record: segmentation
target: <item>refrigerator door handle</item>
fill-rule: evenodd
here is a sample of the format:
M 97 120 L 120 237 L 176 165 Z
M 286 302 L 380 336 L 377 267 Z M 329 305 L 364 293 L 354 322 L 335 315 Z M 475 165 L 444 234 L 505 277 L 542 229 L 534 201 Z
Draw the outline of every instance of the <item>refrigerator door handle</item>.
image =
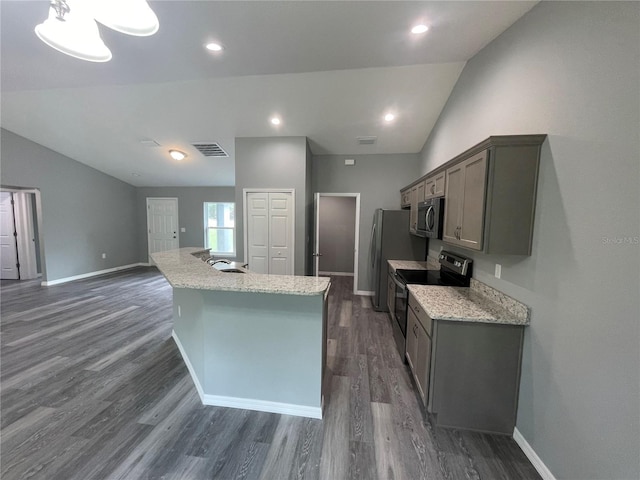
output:
M 371 267 L 374 268 L 376 256 L 375 242 L 375 238 L 376 224 L 375 219 L 372 226 L 371 238 L 370 243 L 370 253 Z

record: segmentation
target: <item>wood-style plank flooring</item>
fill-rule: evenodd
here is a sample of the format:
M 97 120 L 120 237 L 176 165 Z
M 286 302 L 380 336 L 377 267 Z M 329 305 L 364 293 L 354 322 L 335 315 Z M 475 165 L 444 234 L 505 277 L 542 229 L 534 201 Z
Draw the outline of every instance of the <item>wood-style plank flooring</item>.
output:
M 37 281 L 1 282 L 0 369 L 0 479 L 211 479 L 425 479 L 539 479 L 538 475 L 512 438 L 436 428 L 424 414 L 406 368 L 395 349 L 387 314 L 372 311 L 369 298 L 353 296 L 351 277 L 334 277 L 329 306 L 327 386 L 331 387 L 323 420 L 201 405 L 194 386 L 170 334 L 172 291 L 165 279 L 153 268 L 138 269 L 51 287 L 41 287 Z

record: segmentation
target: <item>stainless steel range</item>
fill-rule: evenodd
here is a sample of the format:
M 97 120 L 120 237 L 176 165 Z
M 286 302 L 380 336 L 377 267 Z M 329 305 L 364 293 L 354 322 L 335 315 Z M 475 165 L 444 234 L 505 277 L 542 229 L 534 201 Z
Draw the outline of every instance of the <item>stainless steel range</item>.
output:
M 411 270 L 397 269 L 394 278 L 396 285 L 396 297 L 392 323 L 395 341 L 403 362 L 405 361 L 407 314 L 408 293 L 407 285 L 412 284 L 463 287 L 469 287 L 472 273 L 472 260 L 450 252 L 442 251 L 439 256 L 440 270 Z

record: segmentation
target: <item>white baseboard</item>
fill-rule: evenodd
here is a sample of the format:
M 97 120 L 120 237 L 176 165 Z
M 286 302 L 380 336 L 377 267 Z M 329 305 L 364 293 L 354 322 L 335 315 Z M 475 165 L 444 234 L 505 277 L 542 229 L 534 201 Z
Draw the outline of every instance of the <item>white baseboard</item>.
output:
M 259 411 L 318 419 L 322 418 L 322 407 L 313 407 L 301 405 L 242 398 L 211 395 L 204 394 L 203 405 L 227 407 Z
M 244 409 L 312 418 L 322 419 L 322 407 L 314 407 L 261 400 L 213 395 L 205 394 L 186 353 L 179 339 L 174 330 L 172 330 L 172 336 L 178 348 L 190 374 L 202 403 L 205 405 Z
M 355 295 L 366 296 L 374 296 L 376 292 L 372 291 L 356 290 Z
M 205 404 L 204 399 L 205 394 L 203 389 L 200 383 L 193 367 L 175 331 L 172 328 L 172 336 L 186 365 L 192 379 L 196 388 L 198 394 L 202 403 Z
M 537 454 L 532 447 L 522 435 L 516 427 L 514 431 L 513 437 L 517 444 L 519 445 L 523 452 L 543 479 L 544 480 L 556 480 L 555 476 L 552 473 Z
M 69 277 L 62 278 L 49 281 L 42 281 L 41 284 L 43 286 L 51 286 L 78 280 L 106 274 L 129 269 L 137 267 L 147 265 L 142 263 L 136 263 L 98 271 L 90 272 L 82 274 Z
M 324 276 L 328 275 L 339 276 L 349 276 L 353 277 L 355 273 L 351 272 L 338 272 L 322 271 L 318 271 L 319 275 L 324 275 Z

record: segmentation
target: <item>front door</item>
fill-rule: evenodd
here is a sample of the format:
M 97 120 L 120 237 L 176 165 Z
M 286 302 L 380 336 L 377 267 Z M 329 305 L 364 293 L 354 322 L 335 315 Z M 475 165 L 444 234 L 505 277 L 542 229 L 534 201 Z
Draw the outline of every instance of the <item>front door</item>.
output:
M 17 248 L 15 232 L 15 224 L 13 204 L 13 196 L 11 192 L 0 192 L 0 252 L 1 274 L 1 279 L 19 279 Z
M 153 263 L 151 259 L 150 254 L 161 251 L 176 249 L 179 247 L 178 222 L 178 198 L 147 198 L 147 214 L 148 244 L 149 262 Z

